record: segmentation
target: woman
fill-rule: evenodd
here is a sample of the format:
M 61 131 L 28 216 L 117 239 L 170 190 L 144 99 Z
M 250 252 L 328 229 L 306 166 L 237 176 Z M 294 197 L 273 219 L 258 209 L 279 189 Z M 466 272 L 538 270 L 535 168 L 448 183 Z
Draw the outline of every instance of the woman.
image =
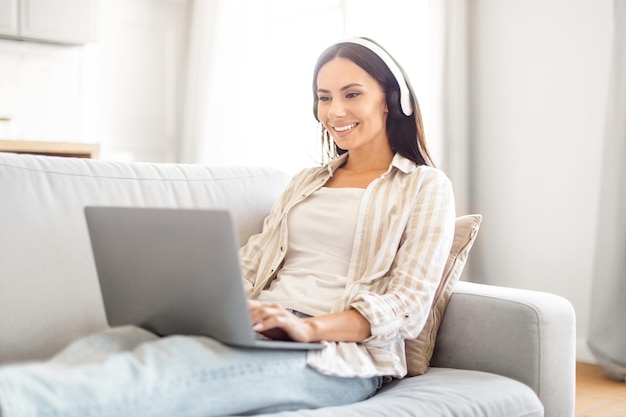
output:
M 305 352 L 252 351 L 225 346 L 207 337 L 157 337 L 137 327 L 116 328 L 77 341 L 46 364 L 13 365 L 0 370 L 0 406 L 2 417 L 35 415 L 40 410 L 56 416 L 158 416 L 197 416 L 268 413 L 276 411 L 354 403 L 372 396 L 385 380 L 406 375 L 404 340 L 417 337 L 425 322 L 452 243 L 455 213 L 451 185 L 444 174 L 433 167 L 425 143 L 418 104 L 401 69 L 381 47 L 368 39 L 355 38 L 333 45 L 322 53 L 315 68 L 313 83 L 315 117 L 320 121 L 328 159 L 322 167 L 306 169 L 294 177 L 265 220 L 262 232 L 252 237 L 240 251 L 253 329 L 271 338 L 328 342 L 324 350 Z

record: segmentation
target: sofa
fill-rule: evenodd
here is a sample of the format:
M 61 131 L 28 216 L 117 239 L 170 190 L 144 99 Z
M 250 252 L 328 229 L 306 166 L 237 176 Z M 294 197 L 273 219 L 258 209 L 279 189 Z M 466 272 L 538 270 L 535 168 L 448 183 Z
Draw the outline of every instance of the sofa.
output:
M 46 359 L 75 339 L 107 327 L 83 211 L 89 205 L 141 206 L 191 208 L 228 208 L 233 213 L 241 242 L 260 230 L 264 218 L 289 179 L 287 174 L 268 167 L 143 163 L 0 153 L 0 364 Z M 460 281 L 453 286 L 440 321 L 433 331 L 433 344 L 426 373 L 388 382 L 373 398 L 347 406 L 277 413 L 280 417 L 381 416 L 397 417 L 480 416 L 503 417 L 570 417 L 574 415 L 575 365 L 575 316 L 571 304 L 563 298 L 553 294 Z

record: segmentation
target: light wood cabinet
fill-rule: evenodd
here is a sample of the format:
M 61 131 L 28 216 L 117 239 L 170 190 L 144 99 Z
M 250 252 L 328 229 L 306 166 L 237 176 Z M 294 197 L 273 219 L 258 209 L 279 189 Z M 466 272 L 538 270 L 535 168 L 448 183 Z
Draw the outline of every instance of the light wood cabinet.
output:
M 0 0 L 0 35 L 13 38 L 68 44 L 83 44 L 94 40 L 95 36 L 97 0 Z

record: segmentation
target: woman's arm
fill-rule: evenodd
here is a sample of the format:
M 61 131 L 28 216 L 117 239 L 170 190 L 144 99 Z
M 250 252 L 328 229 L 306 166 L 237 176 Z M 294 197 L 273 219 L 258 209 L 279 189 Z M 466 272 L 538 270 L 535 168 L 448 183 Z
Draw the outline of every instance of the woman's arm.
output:
M 406 198 L 405 202 L 414 201 L 410 206 L 403 209 L 410 210 L 408 220 L 403 227 L 402 235 L 388 270 L 374 268 L 363 279 L 356 281 L 348 305 L 349 307 L 359 311 L 370 323 L 372 336 L 364 341 L 373 346 L 386 345 L 394 340 L 415 338 L 423 327 L 427 319 L 453 239 L 455 222 L 454 201 L 451 185 L 446 176 L 440 171 L 424 168 L 420 174 L 404 185 L 402 192 Z M 395 241 L 389 242 L 379 239 L 380 248 L 375 252 L 369 251 L 366 258 L 356 260 L 362 263 L 374 258 L 380 264 L 388 252 L 388 248 L 396 245 Z M 385 233 L 393 233 L 390 229 Z

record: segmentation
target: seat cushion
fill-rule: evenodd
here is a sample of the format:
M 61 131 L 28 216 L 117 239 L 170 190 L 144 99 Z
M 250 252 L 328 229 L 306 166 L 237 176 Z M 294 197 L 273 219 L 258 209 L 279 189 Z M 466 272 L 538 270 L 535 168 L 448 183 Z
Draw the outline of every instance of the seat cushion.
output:
M 311 410 L 304 410 L 271 414 L 275 417 L 413 417 L 485 417 L 542 417 L 544 413 L 542 404 L 534 392 L 524 384 L 509 378 L 484 372 L 442 368 L 430 368 L 426 374 L 393 381 L 387 384 L 373 397 L 365 401 L 350 405 Z

